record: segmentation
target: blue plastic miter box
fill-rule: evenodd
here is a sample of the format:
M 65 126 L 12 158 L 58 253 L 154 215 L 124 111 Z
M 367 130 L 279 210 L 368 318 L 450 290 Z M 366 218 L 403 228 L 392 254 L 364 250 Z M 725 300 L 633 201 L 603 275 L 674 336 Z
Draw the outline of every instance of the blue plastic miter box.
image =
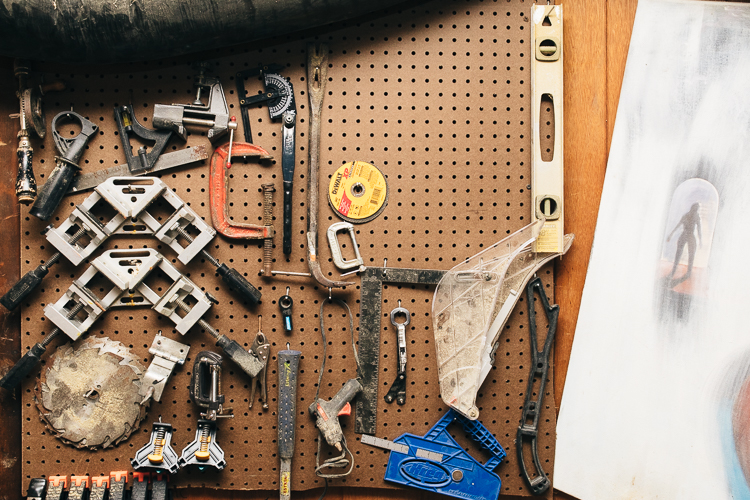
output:
M 490 432 L 480 422 L 469 420 L 450 409 L 423 437 L 405 433 L 392 442 L 366 435 L 362 435 L 362 442 L 391 450 L 384 480 L 400 484 L 459 498 L 479 500 L 496 500 L 500 493 L 501 479 L 493 471 L 506 455 L 505 451 Z M 447 430 L 448 425 L 457 419 L 471 438 L 493 455 L 485 464 L 480 463 L 465 451 L 453 438 Z

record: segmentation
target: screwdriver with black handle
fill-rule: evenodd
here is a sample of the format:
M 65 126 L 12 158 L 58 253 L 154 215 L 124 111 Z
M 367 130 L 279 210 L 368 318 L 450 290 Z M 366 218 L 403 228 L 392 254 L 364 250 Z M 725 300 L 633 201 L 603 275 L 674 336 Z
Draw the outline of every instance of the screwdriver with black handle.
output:
M 56 157 L 56 166 L 45 183 L 42 187 L 29 213 L 44 221 L 48 220 L 57 208 L 66 194 L 73 179 L 80 169 L 78 163 L 85 149 L 88 142 L 97 131 L 99 127 L 80 115 L 72 111 L 60 112 L 53 120 L 51 127 L 55 144 L 59 153 Z M 69 139 L 63 138 L 57 128 L 58 120 L 66 120 L 80 123 L 81 130 L 78 135 Z
M 287 342 L 287 349 L 278 352 L 279 396 L 278 421 L 278 446 L 280 461 L 280 500 L 289 500 L 291 492 L 291 465 L 294 452 L 295 439 L 296 396 L 298 374 L 301 352 L 296 350 L 290 350 Z

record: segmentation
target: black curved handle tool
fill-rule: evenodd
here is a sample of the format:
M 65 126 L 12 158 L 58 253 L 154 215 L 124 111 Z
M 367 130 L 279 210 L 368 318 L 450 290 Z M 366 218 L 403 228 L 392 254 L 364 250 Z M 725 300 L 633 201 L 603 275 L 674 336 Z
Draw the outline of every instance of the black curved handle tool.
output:
M 527 297 L 531 354 L 531 369 L 528 381 L 521 421 L 517 434 L 516 446 L 519 464 L 524 477 L 529 487 L 534 495 L 541 495 L 550 487 L 551 482 L 543 470 L 538 454 L 537 438 L 538 434 L 538 426 L 545 390 L 545 384 L 549 369 L 549 358 L 556 331 L 559 312 L 559 305 L 550 305 L 540 278 L 535 278 L 527 285 Z M 539 295 L 549 325 L 543 349 L 539 352 L 537 341 L 537 327 L 535 314 L 534 295 L 535 291 Z M 530 444 L 533 462 L 537 475 L 532 478 L 528 470 L 523 451 L 525 442 Z M 539 379 L 539 387 L 535 392 L 537 396 L 535 400 L 531 399 L 534 392 L 535 379 Z
M 59 153 L 56 159 L 56 166 L 43 186 L 30 212 L 34 216 L 45 221 L 52 215 L 67 192 L 74 177 L 80 169 L 78 163 L 90 139 L 98 131 L 98 126 L 80 115 L 72 111 L 60 112 L 53 120 L 51 127 L 55 144 Z M 68 120 L 80 123 L 81 130 L 77 136 L 67 139 L 62 137 L 57 128 L 58 120 Z

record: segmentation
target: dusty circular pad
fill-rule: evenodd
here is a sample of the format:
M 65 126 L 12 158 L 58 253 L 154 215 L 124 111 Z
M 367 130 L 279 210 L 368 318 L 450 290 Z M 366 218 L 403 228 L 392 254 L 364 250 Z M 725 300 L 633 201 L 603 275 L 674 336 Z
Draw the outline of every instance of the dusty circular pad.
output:
M 125 440 L 137 429 L 146 412 L 146 407 L 139 404 L 143 398 L 139 395 L 144 368 L 129 349 L 119 342 L 104 338 L 93 338 L 85 339 L 75 350 L 71 344 L 62 345 L 50 358 L 46 368 L 42 370 L 35 389 L 35 401 L 42 420 L 54 435 L 66 443 L 81 448 L 98 449 L 116 445 Z

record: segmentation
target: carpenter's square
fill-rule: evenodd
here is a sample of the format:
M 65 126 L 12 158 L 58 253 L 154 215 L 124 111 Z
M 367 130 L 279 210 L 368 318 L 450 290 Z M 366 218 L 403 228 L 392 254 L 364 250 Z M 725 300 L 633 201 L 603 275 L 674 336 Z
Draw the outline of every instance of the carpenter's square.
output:
M 294 452 L 296 423 L 295 423 L 297 399 L 296 395 L 298 374 L 301 352 L 296 350 L 290 350 L 287 342 L 287 349 L 278 352 L 279 394 L 278 419 L 278 446 L 280 461 L 280 500 L 289 500 L 291 492 L 291 465 Z
M 383 283 L 437 284 L 447 271 L 424 269 L 390 268 L 385 266 L 380 268 L 370 267 L 365 269 L 361 277 L 360 300 L 361 305 L 360 332 L 358 341 L 361 373 L 362 393 L 357 399 L 355 405 L 356 414 L 355 425 L 355 432 L 361 434 L 375 434 L 376 426 L 380 349 L 382 293 Z

